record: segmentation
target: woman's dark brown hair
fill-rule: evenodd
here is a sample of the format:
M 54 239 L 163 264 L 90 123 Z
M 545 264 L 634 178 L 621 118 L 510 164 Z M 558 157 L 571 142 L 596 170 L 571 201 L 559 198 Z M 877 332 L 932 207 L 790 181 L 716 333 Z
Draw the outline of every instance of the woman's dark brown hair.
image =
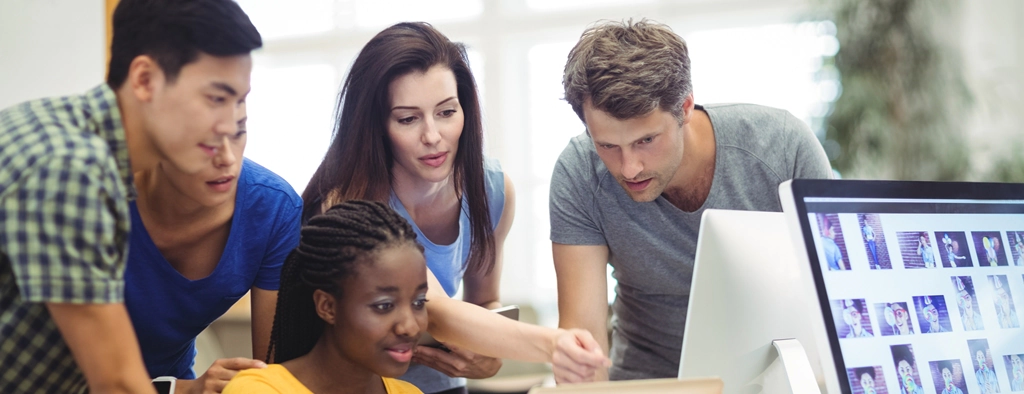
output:
M 391 170 L 394 158 L 386 127 L 391 105 L 389 91 L 390 83 L 399 77 L 416 72 L 425 72 L 437 64 L 452 70 L 456 81 L 458 98 L 464 112 L 464 125 L 454 162 L 453 181 L 458 197 L 467 199 L 470 219 L 471 251 L 467 267 L 479 273 L 491 272 L 495 259 L 494 235 L 484 183 L 483 154 L 483 131 L 479 101 L 475 82 L 470 70 L 464 46 L 451 41 L 427 23 L 398 23 L 380 32 L 367 43 L 355 60 L 341 90 L 336 111 L 336 123 L 331 144 L 322 162 L 302 194 L 304 205 L 303 219 L 307 219 L 320 212 L 323 207 L 354 199 L 387 202 L 391 196 L 393 177 Z

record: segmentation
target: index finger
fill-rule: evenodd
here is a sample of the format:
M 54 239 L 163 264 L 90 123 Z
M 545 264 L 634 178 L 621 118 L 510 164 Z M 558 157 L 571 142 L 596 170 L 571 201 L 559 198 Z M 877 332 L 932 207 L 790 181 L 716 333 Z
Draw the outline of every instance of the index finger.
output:
M 214 364 L 214 366 L 219 366 L 225 369 L 237 371 L 253 368 L 266 368 L 267 364 L 262 361 L 241 357 L 236 358 L 218 359 Z

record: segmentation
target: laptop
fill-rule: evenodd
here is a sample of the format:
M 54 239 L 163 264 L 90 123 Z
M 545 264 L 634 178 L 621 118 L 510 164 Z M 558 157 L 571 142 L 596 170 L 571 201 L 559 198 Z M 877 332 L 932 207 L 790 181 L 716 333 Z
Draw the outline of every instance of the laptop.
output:
M 793 180 L 780 185 L 780 197 L 799 260 L 809 265 L 817 300 L 811 311 L 825 334 L 816 348 L 823 363 L 826 388 L 831 393 L 944 393 L 1004 393 L 1024 391 L 1024 326 L 1017 306 L 1024 307 L 1024 185 L 1016 184 L 822 180 Z

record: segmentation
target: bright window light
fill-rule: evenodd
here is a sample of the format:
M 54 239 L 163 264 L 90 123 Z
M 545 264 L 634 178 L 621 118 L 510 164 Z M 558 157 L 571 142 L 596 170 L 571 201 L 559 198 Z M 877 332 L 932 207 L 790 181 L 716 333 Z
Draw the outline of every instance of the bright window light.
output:
M 785 109 L 812 126 L 817 119 L 824 116 L 830 102 L 836 99 L 840 91 L 836 78 L 821 78 L 824 57 L 834 56 L 839 47 L 832 22 L 808 22 L 794 24 L 785 24 L 695 32 L 686 38 L 690 54 L 695 99 L 697 103 L 751 103 Z
M 279 1 L 257 0 L 238 0 L 239 4 L 248 15 L 261 34 L 263 40 L 271 40 L 285 37 L 306 35 L 326 32 L 334 29 L 335 19 L 335 0 L 301 0 Z
M 245 156 L 268 168 L 285 179 L 300 195 L 313 173 L 320 164 L 330 142 L 333 122 L 332 114 L 334 109 L 336 92 L 334 67 L 325 63 L 299 66 L 276 68 L 254 67 L 252 78 L 253 91 L 247 99 L 248 129 L 248 139 Z
M 351 1 L 355 12 L 355 25 L 360 28 L 381 28 L 402 21 L 427 21 L 433 24 L 473 19 L 481 15 L 484 7 L 483 0 L 449 0 L 444 2 L 415 0 L 393 0 L 389 1 Z
M 582 9 L 590 9 L 611 6 L 634 5 L 654 2 L 654 0 L 559 0 L 555 1 L 549 0 L 526 0 L 526 4 L 529 9 L 542 12 L 559 11 Z

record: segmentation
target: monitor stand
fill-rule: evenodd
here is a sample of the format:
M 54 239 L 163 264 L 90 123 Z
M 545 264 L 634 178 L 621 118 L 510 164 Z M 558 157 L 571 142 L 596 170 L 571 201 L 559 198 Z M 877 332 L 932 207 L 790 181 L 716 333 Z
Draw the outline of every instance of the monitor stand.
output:
M 778 358 L 770 364 L 761 377 L 763 393 L 822 394 L 819 387 L 804 348 L 797 339 L 778 339 L 771 342 L 778 354 Z

